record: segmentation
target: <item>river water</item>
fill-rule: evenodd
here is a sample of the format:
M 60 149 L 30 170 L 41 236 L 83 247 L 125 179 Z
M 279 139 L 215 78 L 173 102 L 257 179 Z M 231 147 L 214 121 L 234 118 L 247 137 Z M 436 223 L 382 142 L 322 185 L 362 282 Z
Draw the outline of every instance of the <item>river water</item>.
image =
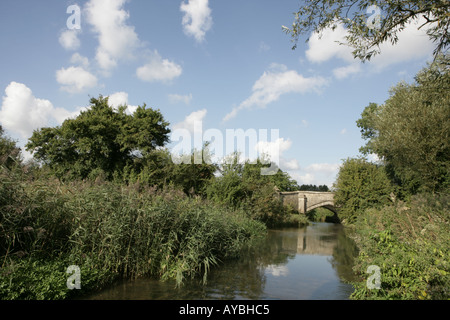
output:
M 155 279 L 141 279 L 123 282 L 86 298 L 97 300 L 157 300 L 161 299 L 168 300 L 230 299 L 244 300 L 248 299 L 269 300 L 319 300 L 348 299 L 353 290 L 352 286 L 347 282 L 353 279 L 352 267 L 353 259 L 357 255 L 357 250 L 354 244 L 346 235 L 343 226 L 338 224 L 317 222 L 301 228 L 296 228 L 269 230 L 267 236 L 257 248 L 242 254 L 240 259 L 226 262 L 210 270 L 206 284 L 201 284 L 199 279 L 187 281 L 182 287 L 176 288 L 173 281 L 159 281 Z

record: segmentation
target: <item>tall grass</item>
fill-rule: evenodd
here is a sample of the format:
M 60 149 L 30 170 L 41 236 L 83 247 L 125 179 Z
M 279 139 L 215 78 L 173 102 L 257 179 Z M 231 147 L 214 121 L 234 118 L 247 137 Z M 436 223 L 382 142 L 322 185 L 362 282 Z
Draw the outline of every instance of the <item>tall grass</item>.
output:
M 197 198 L 188 198 L 181 192 L 171 189 L 157 191 L 151 188 L 100 183 L 74 182 L 66 185 L 54 180 L 40 179 L 33 181 L 18 171 L 14 172 L 3 168 L 0 172 L 0 256 L 1 260 L 0 279 L 0 299 L 57 299 L 70 298 L 76 293 L 84 293 L 101 288 L 119 278 L 136 278 L 142 276 L 151 276 L 163 279 L 176 279 L 180 285 L 186 277 L 192 278 L 198 276 L 206 282 L 209 269 L 225 259 L 237 257 L 241 249 L 265 233 L 265 226 L 261 223 L 248 218 L 245 212 L 221 207 Z M 81 269 L 81 290 L 68 290 L 66 286 L 67 275 L 64 270 L 70 265 L 78 265 Z

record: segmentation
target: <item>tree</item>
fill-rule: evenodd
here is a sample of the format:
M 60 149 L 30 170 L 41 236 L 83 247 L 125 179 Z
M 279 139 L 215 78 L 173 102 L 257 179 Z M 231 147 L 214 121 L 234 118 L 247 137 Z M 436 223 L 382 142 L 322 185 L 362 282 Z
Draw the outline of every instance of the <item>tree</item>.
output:
M 306 185 L 304 184 L 300 186 L 298 190 L 305 191 L 316 191 L 325 192 L 329 192 L 329 189 L 327 185 L 318 185 L 320 186 L 314 185 Z
M 373 163 L 369 162 L 364 158 L 349 158 L 344 161 L 339 171 L 337 179 L 334 185 L 335 191 L 334 199 L 341 220 L 345 219 L 349 222 L 354 221 L 366 208 L 379 208 L 389 203 L 390 199 L 390 195 L 394 189 L 386 173 L 384 166 L 380 166 Z
M 294 44 L 293 49 L 295 49 L 300 35 L 309 34 L 313 31 L 319 33 L 328 28 L 334 29 L 341 23 L 348 31 L 346 38 L 347 44 L 354 48 L 353 55 L 363 61 L 368 60 L 374 55 L 379 53 L 379 45 L 389 40 L 394 45 L 398 40 L 398 35 L 412 19 L 424 18 L 424 23 L 419 28 L 427 27 L 427 34 L 435 44 L 434 55 L 444 52 L 450 41 L 449 29 L 450 25 L 450 2 L 446 0 L 400 0 L 396 1 L 352 0 L 305 0 L 303 4 L 295 14 L 295 18 L 291 28 L 283 26 L 283 30 L 292 37 Z M 372 18 L 379 19 L 379 25 L 373 23 Z
M 5 167 L 10 168 L 16 164 L 20 164 L 22 160 L 21 157 L 20 149 L 16 146 L 16 142 L 7 137 L 2 126 L 0 124 L 0 165 L 4 165 Z
M 375 153 L 383 160 L 392 179 L 410 193 L 421 191 L 437 191 L 447 189 L 450 185 L 450 78 L 448 66 L 448 59 L 444 57 L 438 57 L 436 61 L 418 73 L 413 84 L 400 83 L 391 89 L 389 99 L 382 105 L 371 104 L 366 107 L 357 123 L 361 129 L 362 137 L 367 140 L 367 144 L 359 150 L 364 154 Z
M 158 146 L 163 146 L 169 139 L 168 135 L 170 131 L 168 125 L 159 111 L 148 108 L 144 105 L 139 107 L 132 115 L 126 114 L 126 106 L 120 106 L 117 111 L 108 105 L 108 97 L 90 98 L 91 105 L 86 111 L 82 111 L 76 119 L 66 119 L 62 125 L 54 128 L 44 128 L 34 131 L 26 146 L 27 150 L 34 152 L 34 157 L 52 169 L 58 177 L 65 176 L 71 178 L 94 178 L 98 175 L 102 175 L 107 179 L 121 176 L 125 167 L 132 165 L 135 160 L 148 154 Z

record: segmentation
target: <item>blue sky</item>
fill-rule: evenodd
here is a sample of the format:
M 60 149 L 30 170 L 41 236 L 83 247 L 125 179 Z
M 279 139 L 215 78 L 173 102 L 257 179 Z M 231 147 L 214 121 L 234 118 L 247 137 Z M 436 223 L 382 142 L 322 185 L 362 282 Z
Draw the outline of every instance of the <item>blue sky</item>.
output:
M 2 0 L 0 4 L 0 89 L 1 93 L 0 122 L 10 136 L 23 146 L 34 130 L 41 127 L 60 125 L 66 118 L 76 116 L 81 109 L 89 105 L 89 97 L 110 96 L 111 105 L 128 104 L 130 113 L 138 105 L 145 103 L 150 107 L 160 109 L 173 130 L 185 128 L 192 133 L 196 132 L 193 123 L 201 123 L 201 133 L 211 128 L 224 134 L 228 130 L 278 130 L 278 140 L 268 137 L 265 151 L 276 148 L 280 166 L 301 184 L 333 184 L 343 158 L 357 156 L 359 147 L 364 144 L 355 122 L 369 102 L 383 103 L 389 96 L 389 89 L 400 81 L 412 82 L 415 74 L 431 60 L 433 45 L 423 31 L 413 23 L 400 34 L 398 45 L 383 44 L 381 54 L 365 64 L 352 58 L 350 48 L 336 44 L 347 32 L 341 25 L 334 32 L 326 31 L 320 39 L 312 34 L 310 43 L 305 43 L 306 36 L 301 37 L 296 50 L 292 50 L 291 38 L 282 31 L 282 25 L 290 26 L 300 2 L 284 0 L 211 0 L 110 0 L 62 1 Z M 77 21 L 72 18 L 75 11 L 66 12 L 71 4 L 80 7 L 79 29 L 73 29 Z

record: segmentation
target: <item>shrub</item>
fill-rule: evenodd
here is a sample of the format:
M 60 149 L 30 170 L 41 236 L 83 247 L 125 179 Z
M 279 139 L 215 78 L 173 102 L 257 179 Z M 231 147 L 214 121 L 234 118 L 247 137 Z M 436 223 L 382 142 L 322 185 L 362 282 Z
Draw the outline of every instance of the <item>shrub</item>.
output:
M 387 175 L 383 166 L 379 166 L 368 161 L 364 158 L 350 158 L 345 160 L 339 171 L 337 179 L 334 185 L 335 191 L 335 203 L 338 210 L 338 214 L 341 220 L 346 220 L 346 222 L 353 222 L 359 214 L 361 214 L 365 209 L 372 208 L 380 208 L 385 205 L 390 203 L 390 195 L 394 190 Z
M 409 204 L 401 203 L 380 209 L 368 209 L 359 217 L 355 225 L 355 233 L 354 238 L 361 249 L 357 263 L 354 269 L 363 280 L 355 284 L 355 291 L 352 295 L 352 299 L 448 299 L 450 295 L 450 271 L 449 258 L 450 239 L 448 235 L 450 219 L 449 214 L 449 195 L 434 196 L 426 195 L 421 195 L 413 198 Z M 381 277 L 381 289 L 368 290 L 365 279 L 369 275 L 365 273 L 369 265 L 376 265 L 380 267 Z

